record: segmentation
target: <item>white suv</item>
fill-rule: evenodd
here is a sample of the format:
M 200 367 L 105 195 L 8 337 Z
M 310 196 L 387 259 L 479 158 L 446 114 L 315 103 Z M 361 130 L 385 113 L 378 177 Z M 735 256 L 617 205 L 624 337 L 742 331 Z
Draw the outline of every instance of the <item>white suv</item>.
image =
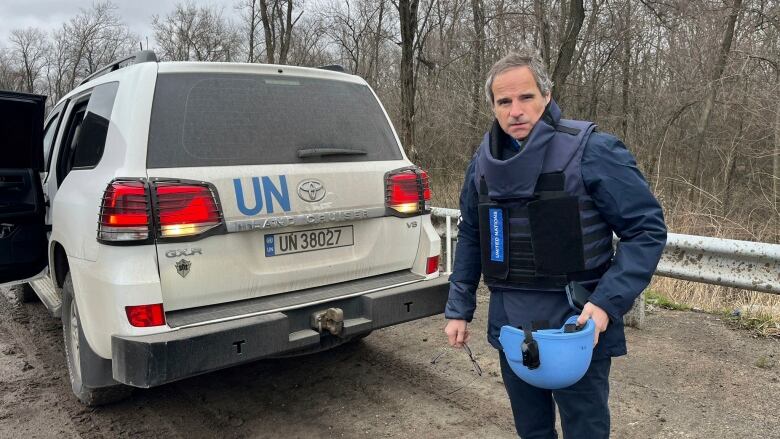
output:
M 68 366 L 74 392 L 87 405 L 103 404 L 128 395 L 130 387 L 149 387 L 260 358 L 314 352 L 363 336 L 375 329 L 443 312 L 449 280 L 439 274 L 440 240 L 430 221 L 428 176 L 408 160 L 381 104 L 363 78 L 330 70 L 258 64 L 158 62 L 152 52 L 145 51 L 101 69 L 64 97 L 43 120 L 45 96 L 0 92 L 0 146 L 0 282 L 26 281 L 54 316 L 62 318 Z

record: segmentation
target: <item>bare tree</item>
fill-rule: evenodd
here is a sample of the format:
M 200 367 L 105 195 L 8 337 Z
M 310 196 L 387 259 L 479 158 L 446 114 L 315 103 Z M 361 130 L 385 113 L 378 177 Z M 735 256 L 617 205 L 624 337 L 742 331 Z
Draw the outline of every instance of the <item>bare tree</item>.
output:
M 481 85 L 484 80 L 485 65 L 486 25 L 486 21 L 483 0 L 471 0 L 471 4 L 473 19 L 474 36 L 473 51 L 472 78 L 472 88 L 471 93 L 472 109 L 470 123 L 471 127 L 477 127 L 479 118 L 479 110 L 482 106 L 483 98 L 483 94 Z
M 538 31 L 539 35 L 537 39 L 542 58 L 547 68 L 549 69 L 551 56 L 550 51 L 550 24 L 548 20 L 546 8 L 546 1 L 540 0 L 534 0 L 534 15 L 538 25 Z
M 572 61 L 576 47 L 577 39 L 585 17 L 584 11 L 583 0 L 571 0 L 566 27 L 565 36 L 561 44 L 558 56 L 552 76 L 553 86 L 553 94 L 557 101 L 563 102 L 567 78 L 571 71 Z
M 780 99 L 778 97 L 776 107 L 776 118 L 774 126 L 774 137 L 773 160 L 773 171 L 772 175 L 773 181 L 773 201 L 775 213 L 777 216 L 779 226 L 780 224 Z M 777 82 L 780 86 L 780 81 Z
M 10 38 L 14 54 L 21 63 L 21 70 L 23 74 L 24 86 L 24 91 L 31 93 L 36 92 L 36 85 L 44 68 L 46 60 L 47 43 L 45 34 L 40 30 L 36 28 L 27 28 L 12 30 Z
M 22 79 L 21 75 L 14 65 L 10 51 L 0 48 L 0 90 L 16 90 L 21 87 Z
M 96 3 L 89 9 L 81 9 L 80 13 L 63 25 L 63 37 L 67 43 L 68 61 L 70 70 L 68 88 L 74 88 L 77 80 L 92 73 L 103 65 L 107 64 L 136 49 L 137 37 L 132 34 L 117 14 L 117 7 L 109 1 Z
M 401 122 L 402 141 L 409 155 L 413 158 L 417 156 L 415 141 L 415 107 L 417 70 L 422 63 L 431 69 L 431 64 L 422 57 L 425 42 L 432 26 L 430 19 L 431 12 L 436 0 L 429 0 L 422 16 L 418 15 L 419 11 L 420 0 L 399 0 L 395 5 L 399 15 L 401 58 L 400 62 Z
M 251 63 L 255 62 L 256 44 L 256 38 L 258 30 L 261 24 L 259 0 L 239 0 L 236 6 L 242 21 L 241 29 L 239 30 L 247 37 L 247 62 Z
M 229 21 L 223 17 L 222 10 L 215 7 L 197 6 L 191 2 L 177 4 L 172 12 L 163 17 L 157 15 L 153 16 L 152 25 L 161 55 L 162 59 L 181 61 L 231 61 L 233 56 L 238 54 L 241 43 L 241 39 L 239 33 Z
M 629 106 L 631 67 L 631 40 L 632 36 L 631 27 L 631 0 L 625 2 L 623 13 L 624 14 L 622 34 L 623 32 L 622 45 L 621 74 L 622 74 L 622 108 L 623 112 L 622 129 L 622 136 L 625 140 L 628 136 L 628 128 L 630 115 Z
M 401 99 L 401 121 L 402 143 L 408 151 L 414 151 L 414 122 L 416 89 L 414 78 L 414 64 L 415 44 L 418 28 L 418 16 L 419 0 L 399 0 L 396 5 L 399 14 L 401 33 L 401 52 L 400 75 Z
M 381 28 L 385 10 L 385 1 L 376 2 L 364 0 L 348 1 L 332 2 L 323 14 L 325 32 L 331 41 L 335 43 L 339 49 L 341 57 L 351 72 L 364 77 L 371 77 L 374 69 L 377 64 L 376 59 L 377 44 L 382 37 L 376 30 Z
M 295 25 L 302 16 L 303 11 L 300 11 L 294 19 L 293 16 L 294 4 L 293 0 L 259 0 L 260 14 L 264 30 L 266 59 L 268 63 L 286 64 L 288 53 L 290 48 L 293 29 Z
M 378 81 L 378 77 L 379 67 L 381 63 L 380 60 L 380 49 L 383 43 L 386 39 L 384 28 L 385 20 L 387 16 L 386 7 L 386 0 L 379 0 L 379 9 L 373 35 L 374 51 L 369 71 L 370 71 L 370 79 L 373 85 Z
M 331 42 L 326 39 L 326 28 L 320 17 L 308 13 L 307 16 L 302 16 L 298 26 L 294 27 L 292 32 L 290 46 L 287 56 L 286 62 L 291 65 L 310 66 L 320 66 L 334 63 L 336 56 L 332 53 L 331 46 Z
M 492 115 L 481 103 L 485 72 L 491 63 L 524 42 L 535 42 L 553 74 L 555 93 L 569 117 L 595 120 L 603 131 L 621 134 L 665 206 L 674 231 L 780 242 L 780 27 L 779 0 L 609 0 L 347 0 L 232 0 L 241 18 L 235 27 L 218 8 L 182 3 L 171 7 L 170 13 L 153 19 L 161 59 L 175 60 L 274 62 L 311 66 L 340 62 L 369 81 L 397 126 L 408 155 L 431 172 L 439 202 L 456 205 L 462 173 Z M 110 3 L 99 3 L 68 18 L 60 29 L 51 33 L 19 34 L 0 48 L 0 88 L 48 93 L 54 102 L 89 72 L 138 46 Z M 37 47 L 46 47 L 44 59 L 37 57 Z
M 49 96 L 51 97 L 50 102 L 55 102 L 60 99 L 63 95 L 69 91 L 68 87 L 72 82 L 69 76 L 71 60 L 70 53 L 70 45 L 65 30 L 62 28 L 52 33 L 52 40 L 49 47 L 46 69 L 47 87 Z
M 696 137 L 693 145 L 696 151 L 696 156 L 695 165 L 693 168 L 693 183 L 691 187 L 691 194 L 693 197 L 701 182 L 701 175 L 700 168 L 702 153 L 705 143 L 705 134 L 711 120 L 712 108 L 714 104 L 731 49 L 733 40 L 736 22 L 741 9 L 742 0 L 733 0 L 730 13 L 723 31 L 723 37 L 717 57 L 714 61 L 714 66 L 708 93 L 705 99 L 700 118 L 696 128 Z

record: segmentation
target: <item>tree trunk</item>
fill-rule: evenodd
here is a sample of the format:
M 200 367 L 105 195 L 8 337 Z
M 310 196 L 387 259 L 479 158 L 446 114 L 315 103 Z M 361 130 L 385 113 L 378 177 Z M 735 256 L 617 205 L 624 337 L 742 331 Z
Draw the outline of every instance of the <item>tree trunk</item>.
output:
M 377 30 L 375 35 L 372 65 L 374 67 L 369 69 L 371 73 L 371 78 L 373 78 L 372 84 L 375 88 L 378 83 L 379 77 L 380 53 L 380 49 L 382 38 L 382 27 L 384 16 L 385 0 L 379 0 L 379 9 L 377 23 Z
M 721 214 L 724 218 L 728 215 L 733 197 L 732 193 L 735 189 L 733 187 L 733 177 L 736 170 L 739 154 L 734 150 L 732 150 L 728 158 L 730 163 L 726 170 L 724 197 L 722 205 Z
M 780 98 L 777 101 L 776 117 L 774 134 L 773 169 L 773 193 L 774 211 L 779 227 L 775 230 L 780 230 Z M 780 79 L 777 83 L 780 84 Z
M 30 62 L 25 55 L 24 60 L 25 79 L 26 91 L 29 93 L 34 93 L 34 79 L 32 69 L 30 65 Z
M 248 63 L 254 63 L 255 41 L 255 34 L 257 26 L 256 15 L 257 14 L 256 7 L 256 0 L 252 0 L 249 13 L 250 15 L 249 37 L 248 48 L 249 53 L 248 56 Z
M 293 0 L 288 0 L 286 14 L 286 19 L 283 32 L 281 36 L 279 59 L 279 64 L 286 64 L 292 36 L 292 30 L 295 23 L 292 18 L 293 4 Z
M 265 39 L 266 57 L 267 63 L 272 64 L 274 63 L 275 47 L 275 40 L 273 28 L 275 24 L 272 16 L 269 16 L 268 9 L 268 4 L 267 0 L 259 0 L 260 6 L 261 18 L 263 26 Z
M 697 151 L 696 156 L 695 165 L 693 168 L 693 183 L 690 192 L 690 199 L 694 200 L 702 181 L 700 169 L 702 154 L 705 144 L 705 133 L 709 126 L 711 118 L 711 114 L 732 45 L 735 27 L 736 22 L 741 8 L 742 0 L 734 0 L 731 11 L 724 30 L 724 36 L 715 63 L 709 91 L 706 97 L 700 118 L 697 127 L 696 134 L 693 147 Z
M 591 4 L 591 10 L 588 19 L 583 38 L 582 37 L 583 42 L 578 50 L 575 51 L 575 55 L 571 63 L 572 71 L 590 45 L 596 46 L 600 43 L 595 43 L 591 44 L 590 41 L 591 36 L 595 31 L 597 27 L 597 21 L 599 17 L 600 7 L 605 0 L 594 0 Z
M 567 28 L 568 18 L 567 12 L 568 6 L 567 0 L 560 0 L 559 9 L 558 32 L 557 31 L 558 40 L 557 42 L 559 47 L 561 46 L 562 42 L 565 37 L 565 29 Z M 573 0 L 571 1 L 577 1 Z
M 402 49 L 400 71 L 401 95 L 401 120 L 402 142 L 409 158 L 413 160 L 416 158 L 414 138 L 414 127 L 415 105 L 416 86 L 414 78 L 414 46 L 418 23 L 418 12 L 419 0 L 399 0 L 398 5 L 401 34 L 401 45 Z
M 545 7 L 545 1 L 539 0 L 534 0 L 534 12 L 536 21 L 539 27 L 540 39 L 539 44 L 541 51 L 541 56 L 546 68 L 550 70 L 550 35 L 549 24 Z
M 724 179 L 724 183 L 723 200 L 721 208 L 721 216 L 725 217 L 728 215 L 733 197 L 734 188 L 733 187 L 733 179 L 737 166 L 737 162 L 739 158 L 739 154 L 737 146 L 740 143 L 735 141 L 729 150 L 726 159 L 726 163 Z M 744 120 L 741 120 L 739 125 L 738 132 L 734 139 L 741 139 L 744 128 Z
M 472 129 L 478 130 L 479 113 L 483 100 L 482 85 L 485 79 L 483 76 L 485 57 L 485 18 L 482 0 L 471 0 L 471 4 L 473 13 L 473 24 L 475 33 L 475 37 L 473 50 L 472 71 L 472 110 L 470 124 Z
M 293 0 L 272 0 L 272 4 L 269 11 L 269 0 L 259 0 L 261 20 L 263 25 L 265 39 L 266 59 L 268 63 L 286 64 L 291 43 L 293 28 L 304 12 L 300 12 L 297 17 L 293 20 L 293 11 L 294 7 Z
M 572 64 L 571 62 L 574 55 L 578 36 L 584 20 L 584 11 L 583 0 L 570 0 L 569 17 L 566 28 L 565 37 L 561 44 L 552 79 L 553 83 L 553 95 L 558 102 L 562 103 L 564 99 L 565 89 L 565 82 L 571 70 Z
M 631 0 L 626 2 L 623 36 L 623 48 L 622 71 L 622 109 L 623 113 L 622 124 L 622 135 L 624 142 L 628 142 L 629 106 L 630 68 L 631 56 Z

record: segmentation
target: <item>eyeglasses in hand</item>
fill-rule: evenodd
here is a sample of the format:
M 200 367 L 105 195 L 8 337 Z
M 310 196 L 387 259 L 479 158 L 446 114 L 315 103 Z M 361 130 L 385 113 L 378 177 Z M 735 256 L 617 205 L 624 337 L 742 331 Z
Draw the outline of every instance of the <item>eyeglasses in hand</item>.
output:
M 469 357 L 470 360 L 473 365 L 474 369 L 478 376 L 482 376 L 483 373 L 481 368 L 475 358 L 471 350 L 465 342 L 462 347 Z M 439 360 L 448 350 L 443 350 L 431 360 L 431 364 L 436 364 Z

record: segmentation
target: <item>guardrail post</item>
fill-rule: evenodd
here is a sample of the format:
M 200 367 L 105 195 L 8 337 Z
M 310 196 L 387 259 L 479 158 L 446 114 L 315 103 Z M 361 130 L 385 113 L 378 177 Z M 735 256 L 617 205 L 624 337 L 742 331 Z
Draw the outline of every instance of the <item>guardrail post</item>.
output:
M 451 222 L 451 217 L 447 215 L 446 220 L 446 273 L 452 273 L 452 251 L 451 253 L 452 245 Z
M 645 292 L 643 291 L 640 295 L 635 301 L 632 307 L 629 312 L 624 315 L 624 325 L 632 327 L 639 329 L 643 329 L 645 321 Z

